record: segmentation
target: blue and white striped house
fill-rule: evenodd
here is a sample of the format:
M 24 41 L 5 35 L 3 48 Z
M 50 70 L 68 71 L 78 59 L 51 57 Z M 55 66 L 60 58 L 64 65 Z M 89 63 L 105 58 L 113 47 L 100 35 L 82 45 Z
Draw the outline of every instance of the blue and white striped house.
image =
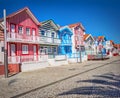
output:
M 59 30 L 59 34 L 58 32 L 59 36 L 60 40 L 61 38 L 61 44 L 59 45 L 58 52 L 60 55 L 67 55 L 67 57 L 70 57 L 72 54 L 72 39 L 71 38 L 73 34 L 72 30 L 67 26 L 63 26 L 65 27 L 61 27 Z

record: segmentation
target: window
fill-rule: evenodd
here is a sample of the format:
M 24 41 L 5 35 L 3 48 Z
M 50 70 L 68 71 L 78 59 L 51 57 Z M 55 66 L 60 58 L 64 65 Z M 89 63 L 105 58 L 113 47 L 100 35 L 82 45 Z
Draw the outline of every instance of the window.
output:
M 11 32 L 15 33 L 15 27 L 17 27 L 13 24 L 12 23 L 10 27 L 11 31 Z
M 51 34 L 52 39 L 53 38 L 55 37 L 55 33 L 53 31 Z
M 36 33 L 35 29 L 32 29 L 32 35 L 35 36 L 36 34 Z
M 44 47 L 40 47 L 40 54 L 47 54 L 47 47 L 43 46 Z
M 22 45 L 22 54 L 28 54 L 28 45 Z
M 46 36 L 46 34 L 44 30 L 41 30 L 41 36 Z
M 4 47 L 1 47 L 1 52 L 4 52 Z
M 23 34 L 23 27 L 21 26 L 18 27 L 18 32 L 19 34 Z
M 48 47 L 48 53 L 52 53 L 52 48 L 50 47 Z
M 52 47 L 53 49 L 53 53 L 57 53 L 57 48 L 56 47 Z
M 30 35 L 30 28 L 26 28 L 26 34 L 29 35 Z

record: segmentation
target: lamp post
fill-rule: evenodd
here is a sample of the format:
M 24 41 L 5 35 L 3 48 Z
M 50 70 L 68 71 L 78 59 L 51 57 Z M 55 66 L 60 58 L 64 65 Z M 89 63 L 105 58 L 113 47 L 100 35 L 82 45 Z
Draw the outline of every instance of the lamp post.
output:
M 80 42 L 81 40 L 80 31 L 78 32 L 79 36 L 78 39 L 79 37 L 79 53 L 80 59 L 80 63 L 82 63 L 82 62 L 81 49 Z
M 5 78 L 8 78 L 8 60 L 7 57 L 8 59 L 7 54 L 7 37 L 6 32 L 7 34 L 6 27 L 6 10 L 4 8 L 3 12 L 4 20 L 4 68 L 5 74 Z

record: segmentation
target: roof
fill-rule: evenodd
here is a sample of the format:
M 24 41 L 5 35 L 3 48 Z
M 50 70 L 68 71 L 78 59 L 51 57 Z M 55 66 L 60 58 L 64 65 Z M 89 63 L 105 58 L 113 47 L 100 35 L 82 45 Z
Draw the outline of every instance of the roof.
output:
M 49 24 L 53 26 L 56 30 L 59 30 L 60 27 L 51 19 L 41 22 L 41 26 L 47 26 L 47 24 Z
M 106 40 L 105 36 L 98 36 L 98 40 Z
M 110 44 L 114 44 L 113 40 L 110 40 Z
M 30 8 L 27 7 L 23 8 L 13 13 L 6 16 L 7 19 L 12 17 L 24 11 L 28 12 L 27 13 L 31 18 L 37 25 L 41 25 L 40 24 L 39 22 L 29 9 Z M 0 21 L 3 21 L 3 17 L 1 20 L 0 18 Z
M 71 35 L 73 34 L 72 30 L 67 26 L 64 26 L 59 29 L 60 32 L 66 31 L 67 32 L 63 32 L 65 33 L 63 34 L 68 33 Z
M 74 28 L 78 26 L 80 26 L 81 29 L 85 30 L 85 29 L 81 23 L 77 23 L 68 25 L 71 29 L 72 28 L 74 27 Z
M 84 41 L 88 39 L 90 37 L 94 40 L 93 36 L 90 34 L 84 34 L 83 38 L 84 40 Z
M 120 44 L 114 44 L 115 49 L 116 48 L 120 48 Z
M 89 37 L 90 34 L 85 34 L 83 37 L 84 41 L 85 40 Z

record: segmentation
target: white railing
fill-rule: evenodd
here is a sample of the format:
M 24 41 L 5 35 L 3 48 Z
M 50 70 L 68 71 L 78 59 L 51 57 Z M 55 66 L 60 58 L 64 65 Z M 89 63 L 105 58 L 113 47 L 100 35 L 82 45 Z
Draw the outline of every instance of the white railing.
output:
M 48 55 L 39 55 L 38 58 L 39 61 L 47 61 L 48 59 Z
M 59 39 L 54 39 L 54 43 L 60 44 L 61 42 L 61 40 Z
M 38 41 L 38 36 L 32 36 L 26 35 L 24 36 L 23 34 L 13 33 L 7 33 L 7 41 L 11 41 L 24 42 L 38 42 L 39 40 Z
M 39 43 L 44 44 L 60 44 L 61 42 L 61 40 L 57 38 L 47 37 L 39 37 Z
M 47 61 L 48 59 L 48 55 L 27 55 L 23 56 L 9 56 L 8 59 L 8 63 L 18 63 L 25 62 L 38 61 Z
M 11 32 L 7 33 L 7 41 L 10 42 L 8 41 L 19 42 L 25 42 L 32 43 L 45 44 L 60 44 L 61 42 L 61 40 L 57 38 L 45 37 L 33 36 L 20 34 L 18 33 L 11 33 L 13 32 L 9 33 Z

